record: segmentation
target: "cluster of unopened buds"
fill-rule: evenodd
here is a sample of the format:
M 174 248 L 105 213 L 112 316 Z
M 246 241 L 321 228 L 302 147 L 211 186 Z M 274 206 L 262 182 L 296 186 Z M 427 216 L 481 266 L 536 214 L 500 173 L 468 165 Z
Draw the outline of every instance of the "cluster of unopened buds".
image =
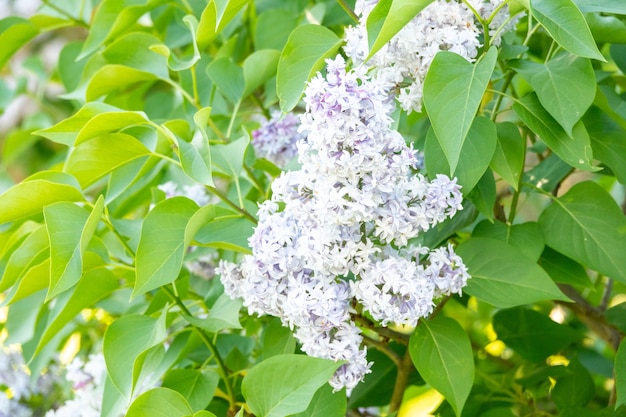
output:
M 272 183 L 272 198 L 262 203 L 258 211 L 259 223 L 249 241 L 252 252 L 238 264 L 222 261 L 217 271 L 229 296 L 241 298 L 251 314 L 274 315 L 293 330 L 305 353 L 312 356 L 345 362 L 329 383 L 337 390 L 344 388 L 349 392 L 370 372 L 361 330 L 353 321 L 357 312 L 363 312 L 384 326 L 392 324 L 415 326 L 419 319 L 431 314 L 437 300 L 446 295 L 459 294 L 469 278 L 466 267 L 451 245 L 433 249 L 411 244 L 412 239 L 462 210 L 462 195 L 455 179 L 440 174 L 430 181 L 419 173 L 421 157 L 392 126 L 396 98 L 406 111 L 421 110 L 421 83 L 435 54 L 442 49 L 455 52 L 472 62 L 480 45 L 474 16 L 466 4 L 438 0 L 430 5 L 368 62 L 363 62 L 368 53 L 365 20 L 377 1 L 358 0 L 355 7 L 362 20 L 359 26 L 347 29 L 345 53 L 352 60 L 353 68 L 348 70 L 342 56 L 327 61 L 325 76 L 319 73 L 309 82 L 305 92 L 306 112 L 300 116 L 300 138 L 297 143 L 300 170 L 285 172 Z M 476 12 L 491 18 L 490 30 L 496 36 L 507 23 L 508 11 L 497 1 L 487 2 L 471 0 Z M 398 89 L 407 79 L 410 85 Z M 263 144 L 271 141 L 264 136 Z

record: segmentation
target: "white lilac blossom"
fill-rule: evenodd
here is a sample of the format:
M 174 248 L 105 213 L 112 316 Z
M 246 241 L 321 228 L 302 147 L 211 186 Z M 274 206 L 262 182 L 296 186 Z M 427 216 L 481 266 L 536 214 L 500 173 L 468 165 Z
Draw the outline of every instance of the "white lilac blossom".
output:
M 373 70 L 373 79 L 378 83 L 390 94 L 396 96 L 399 103 L 405 111 L 421 111 L 423 82 L 434 56 L 441 50 L 453 52 L 471 62 L 476 58 L 478 49 L 481 45 L 479 35 L 481 30 L 472 11 L 463 3 L 453 1 L 437 0 L 426 7 L 368 61 L 364 62 L 369 52 L 366 24 L 368 15 L 377 3 L 377 0 L 356 0 L 355 11 L 359 16 L 359 25 L 346 29 L 344 50 L 347 56 L 351 58 L 356 65 L 363 65 L 369 70 Z M 498 29 L 508 21 L 509 14 L 507 5 L 500 7 L 504 0 L 471 0 L 472 7 L 485 19 L 490 18 L 492 13 L 496 12 L 489 25 L 489 30 L 493 44 L 499 44 L 502 31 Z M 507 29 L 514 26 L 515 21 L 511 21 L 502 28 Z
M 284 115 L 277 111 L 272 113 L 271 118 L 262 122 L 260 127 L 252 132 L 252 138 L 251 142 L 258 156 L 266 159 L 283 169 L 297 154 L 297 149 L 296 145 L 297 141 L 303 138 L 302 133 L 298 131 L 300 124 L 299 118 L 295 115 L 291 113 Z
M 11 392 L 12 399 L 19 400 L 31 396 L 30 379 L 30 375 L 19 346 L 17 345 L 4 346 L 0 345 L 0 387 L 7 387 Z
M 171 198 L 177 196 L 183 196 L 190 199 L 200 206 L 208 205 L 211 199 L 211 195 L 207 193 L 206 188 L 202 185 L 197 183 L 190 185 L 184 185 L 181 187 L 173 181 L 167 181 L 166 183 L 160 184 L 157 188 L 165 193 L 166 198 Z
M 346 387 L 348 393 L 370 372 L 361 331 L 352 321 L 353 305 L 358 304 L 384 325 L 389 323 L 414 324 L 432 311 L 434 297 L 460 292 L 469 276 L 463 264 L 451 247 L 433 250 L 423 247 L 407 247 L 409 240 L 462 209 L 460 187 L 455 181 L 441 175 L 431 182 L 416 172 L 418 161 L 417 154 L 392 127 L 391 115 L 395 106 L 388 93 L 360 68 L 348 72 L 342 57 L 327 61 L 326 78 L 319 74 L 311 80 L 305 91 L 306 113 L 302 115 L 300 130 L 307 136 L 297 143 L 302 170 L 284 173 L 272 183 L 272 198 L 261 205 L 258 211 L 259 222 L 249 241 L 253 253 L 244 257 L 240 265 L 223 261 L 218 268 L 227 295 L 241 298 L 250 313 L 275 315 L 293 330 L 304 352 L 312 356 L 348 362 L 339 368 L 330 382 L 336 390 Z

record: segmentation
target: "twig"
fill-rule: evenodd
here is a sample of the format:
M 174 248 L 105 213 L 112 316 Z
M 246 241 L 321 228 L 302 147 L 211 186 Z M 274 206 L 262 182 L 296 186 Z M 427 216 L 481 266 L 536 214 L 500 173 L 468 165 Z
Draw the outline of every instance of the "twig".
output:
M 408 381 L 409 376 L 414 366 L 413 365 L 408 347 L 401 362 L 402 363 L 398 367 L 398 371 L 391 400 L 390 402 L 389 409 L 390 414 L 398 410 L 402 403 L 403 397 Z

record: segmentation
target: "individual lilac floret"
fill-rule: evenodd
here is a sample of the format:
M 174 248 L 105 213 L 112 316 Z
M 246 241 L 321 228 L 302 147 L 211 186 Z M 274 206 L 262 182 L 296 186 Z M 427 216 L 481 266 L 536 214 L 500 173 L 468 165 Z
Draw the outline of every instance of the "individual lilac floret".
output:
M 434 56 L 441 50 L 454 52 L 471 62 L 476 58 L 478 49 L 481 45 L 478 37 L 480 33 L 474 14 L 464 3 L 442 0 L 437 0 L 426 7 L 368 61 L 364 62 L 369 52 L 366 22 L 370 12 L 378 1 L 366 0 L 356 0 L 355 11 L 359 16 L 360 25 L 346 29 L 344 52 L 358 65 L 363 64 L 374 72 L 374 81 L 378 83 L 390 94 L 394 95 L 405 111 L 421 111 L 423 82 Z M 509 14 L 507 5 L 499 8 L 503 0 L 484 1 L 480 0 L 471 0 L 472 7 L 484 18 L 489 18 L 494 11 L 498 10 L 488 26 L 493 44 L 499 44 L 502 30 L 514 26 L 515 21 L 508 21 Z
M 284 173 L 272 183 L 272 198 L 261 205 L 258 210 L 259 222 L 248 242 L 253 252 L 238 265 L 222 261 L 217 269 L 228 296 L 241 298 L 250 313 L 275 315 L 293 330 L 305 353 L 312 356 L 347 362 L 338 369 L 330 383 L 337 390 L 345 387 L 348 394 L 370 370 L 360 330 L 352 321 L 353 305 L 360 303 L 361 307 L 382 323 L 414 324 L 432 311 L 435 296 L 460 291 L 468 277 L 461 260 L 454 253 L 451 247 L 445 252 L 425 248 L 403 249 L 410 240 L 462 209 L 460 188 L 456 182 L 443 175 L 432 181 L 415 172 L 418 162 L 417 154 L 392 127 L 394 104 L 387 93 L 365 73 L 359 70 L 347 71 L 342 57 L 327 61 L 327 75 L 313 77 L 305 92 L 306 113 L 301 116 L 301 129 L 307 137 L 297 143 L 301 170 Z
M 298 130 L 300 123 L 299 118 L 295 115 L 290 113 L 283 116 L 280 112 L 274 112 L 269 120 L 263 121 L 259 129 L 252 131 L 252 144 L 258 156 L 266 159 L 283 169 L 297 154 L 297 148 L 296 143 L 304 137 Z

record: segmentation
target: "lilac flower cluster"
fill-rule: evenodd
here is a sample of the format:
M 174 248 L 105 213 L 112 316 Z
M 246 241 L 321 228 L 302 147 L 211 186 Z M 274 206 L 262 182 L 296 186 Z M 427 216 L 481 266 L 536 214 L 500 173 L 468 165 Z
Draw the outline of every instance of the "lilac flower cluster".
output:
M 477 26 L 476 19 L 472 11 L 466 4 L 453 1 L 438 0 L 430 4 L 411 21 L 367 62 L 364 62 L 369 53 L 368 38 L 366 26 L 367 18 L 378 0 L 356 0 L 355 11 L 359 16 L 360 23 L 355 27 L 347 28 L 345 34 L 346 45 L 343 49 L 356 65 L 364 65 L 369 69 L 374 69 L 374 79 L 393 95 L 397 95 L 397 99 L 404 110 L 421 112 L 423 81 L 434 57 L 439 51 L 444 50 L 456 53 L 469 61 L 474 60 L 481 45 L 478 37 L 480 30 Z M 512 27 L 516 21 L 510 21 L 507 5 L 501 6 L 504 0 L 470 0 L 473 9 L 484 19 L 490 19 L 489 30 L 493 44 L 499 44 L 502 30 Z
M 262 122 L 260 127 L 252 132 L 252 144 L 258 156 L 266 159 L 283 169 L 297 154 L 296 142 L 303 138 L 302 133 L 298 131 L 300 124 L 299 118 L 293 114 L 287 114 L 283 116 L 280 112 L 273 112 L 271 119 Z
M 335 374 L 330 383 L 336 389 L 346 388 L 349 393 L 369 371 L 361 331 L 350 318 L 358 304 L 382 323 L 414 324 L 433 310 L 433 299 L 441 295 L 460 292 L 469 276 L 463 263 L 451 247 L 435 249 L 408 246 L 409 240 L 462 209 L 460 188 L 455 181 L 441 174 L 431 182 L 416 172 L 417 154 L 392 127 L 394 104 L 387 91 L 361 69 L 347 71 L 342 57 L 327 61 L 326 78 L 319 74 L 309 83 L 305 93 L 306 113 L 301 116 L 301 130 L 307 136 L 297 144 L 302 170 L 283 173 L 272 185 L 273 197 L 261 205 L 258 212 L 259 222 L 249 241 L 253 254 L 245 257 L 240 265 L 222 261 L 217 271 L 229 296 L 242 298 L 250 313 L 275 315 L 293 330 L 305 353 L 315 357 L 347 361 Z

